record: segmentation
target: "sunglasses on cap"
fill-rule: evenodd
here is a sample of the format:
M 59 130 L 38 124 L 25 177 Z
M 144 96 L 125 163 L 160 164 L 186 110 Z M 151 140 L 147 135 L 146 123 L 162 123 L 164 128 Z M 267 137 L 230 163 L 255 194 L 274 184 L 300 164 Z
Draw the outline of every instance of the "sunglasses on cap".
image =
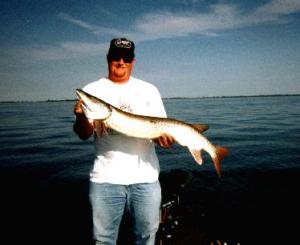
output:
M 107 55 L 107 60 L 109 63 L 113 61 L 120 61 L 122 58 L 124 62 L 127 63 L 132 63 L 132 62 L 134 58 L 135 57 L 125 55 L 115 54 L 111 54 Z

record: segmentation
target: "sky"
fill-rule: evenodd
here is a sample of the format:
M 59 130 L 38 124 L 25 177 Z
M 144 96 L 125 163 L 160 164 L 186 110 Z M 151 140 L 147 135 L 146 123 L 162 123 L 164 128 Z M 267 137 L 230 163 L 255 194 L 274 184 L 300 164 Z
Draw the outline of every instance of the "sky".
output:
M 110 40 L 117 37 L 127 37 L 136 43 L 136 63 L 132 75 L 156 85 L 163 97 L 198 97 L 285 94 L 300 94 L 300 0 L 294 0 L 206 0 L 152 0 L 148 1 L 116 0 L 1 0 L 0 17 L 0 25 L 2 32 L 0 36 L 0 101 L 27 101 L 75 99 L 75 88 L 81 88 L 88 83 L 107 76 L 106 55 Z

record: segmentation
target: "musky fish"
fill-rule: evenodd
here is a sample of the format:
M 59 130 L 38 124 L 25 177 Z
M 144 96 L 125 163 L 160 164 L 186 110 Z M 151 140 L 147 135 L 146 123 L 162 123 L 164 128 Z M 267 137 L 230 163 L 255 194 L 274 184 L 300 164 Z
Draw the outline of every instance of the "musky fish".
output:
M 76 92 L 79 99 L 82 100 L 82 108 L 86 117 L 93 120 L 101 120 L 105 125 L 105 126 L 128 136 L 146 139 L 155 139 L 165 134 L 172 136 L 180 145 L 187 147 L 197 163 L 201 165 L 203 161 L 201 155 L 203 149 L 205 151 L 211 156 L 216 170 L 219 177 L 221 177 L 221 160 L 228 155 L 229 151 L 227 148 L 213 145 L 209 140 L 200 133 L 206 130 L 209 126 L 205 125 L 195 126 L 182 121 L 170 118 L 165 118 L 137 115 L 123 111 L 96 97 L 78 88 Z

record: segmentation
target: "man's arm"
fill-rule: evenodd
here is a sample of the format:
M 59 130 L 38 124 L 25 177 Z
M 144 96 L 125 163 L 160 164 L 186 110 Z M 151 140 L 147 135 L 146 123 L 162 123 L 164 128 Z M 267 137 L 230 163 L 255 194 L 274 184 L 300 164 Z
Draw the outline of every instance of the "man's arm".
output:
M 94 131 L 94 127 L 93 122 L 89 122 L 89 121 L 85 116 L 82 110 L 81 105 L 81 101 L 77 101 L 77 102 L 74 107 L 74 113 L 76 117 L 75 124 L 74 122 L 73 129 L 76 134 L 77 134 L 80 139 L 85 140 L 89 138 L 93 133 Z

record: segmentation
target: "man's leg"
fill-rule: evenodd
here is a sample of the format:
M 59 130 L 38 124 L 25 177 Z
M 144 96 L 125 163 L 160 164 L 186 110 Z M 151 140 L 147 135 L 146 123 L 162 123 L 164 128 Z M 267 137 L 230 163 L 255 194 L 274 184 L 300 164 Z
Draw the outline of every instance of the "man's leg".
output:
M 134 230 L 135 238 L 135 245 L 154 245 L 156 233 L 159 227 L 159 222 L 161 198 L 161 189 L 159 181 L 158 181 L 154 183 L 137 184 L 131 185 L 130 184 L 128 194 L 128 207 L 130 212 L 133 219 Z
M 91 182 L 90 185 L 90 200 L 92 208 L 94 237 L 97 245 L 115 245 L 118 236 L 118 232 L 121 220 L 123 215 L 126 202 L 126 187 L 120 185 L 116 185 L 104 183 L 99 184 Z

